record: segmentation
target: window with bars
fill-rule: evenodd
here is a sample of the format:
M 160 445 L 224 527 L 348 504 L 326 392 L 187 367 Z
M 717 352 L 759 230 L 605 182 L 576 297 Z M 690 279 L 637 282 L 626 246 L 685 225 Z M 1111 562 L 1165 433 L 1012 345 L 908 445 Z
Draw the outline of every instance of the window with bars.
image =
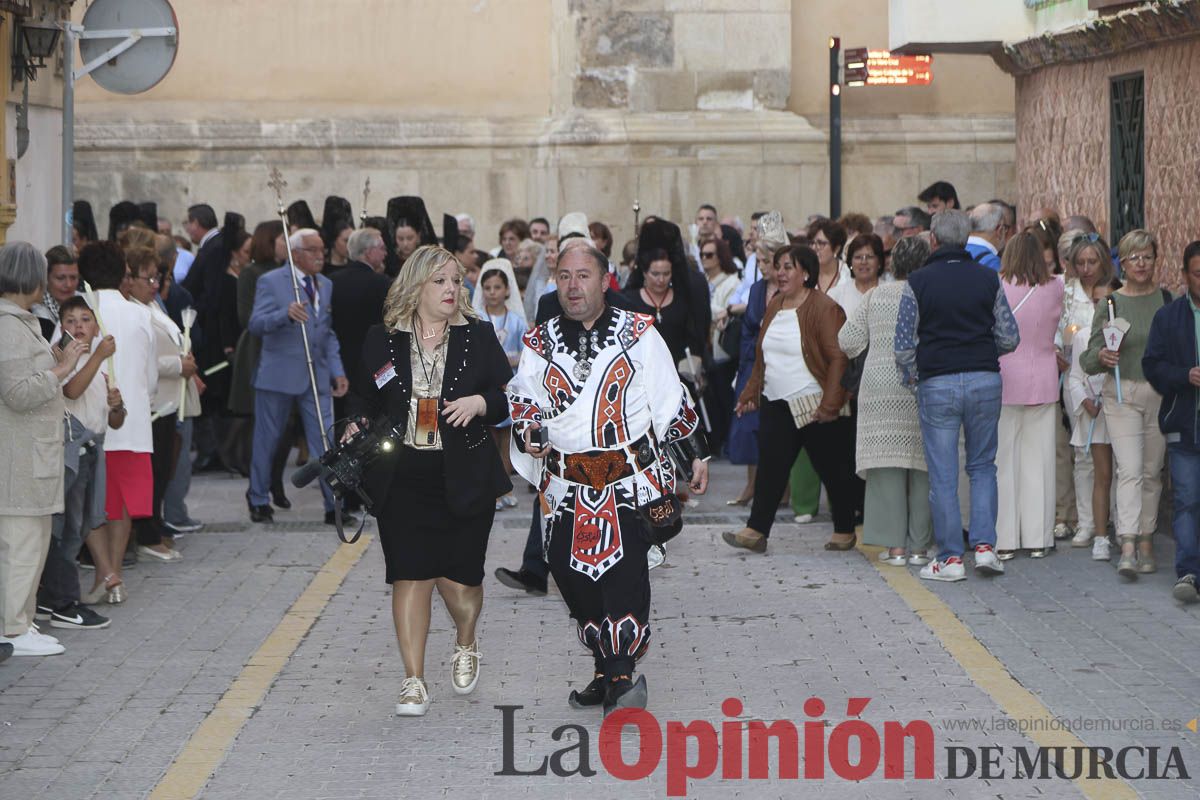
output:
M 1114 243 L 1131 230 L 1144 227 L 1144 187 L 1145 169 L 1144 146 L 1144 77 L 1142 73 L 1112 77 L 1110 84 L 1110 226 Z

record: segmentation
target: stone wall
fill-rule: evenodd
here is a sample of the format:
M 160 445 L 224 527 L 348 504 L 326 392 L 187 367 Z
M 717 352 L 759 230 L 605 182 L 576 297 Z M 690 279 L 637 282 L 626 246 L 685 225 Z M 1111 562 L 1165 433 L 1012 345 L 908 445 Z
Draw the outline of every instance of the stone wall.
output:
M 737 0 L 570 0 L 569 9 L 577 36 L 578 68 L 574 80 L 574 105 L 589 109 L 622 109 L 634 112 L 665 111 L 783 109 L 787 105 L 790 77 L 791 0 L 768 0 L 750 3 Z
M 1180 286 L 1180 258 L 1187 243 L 1199 237 L 1195 222 L 1200 216 L 1200 196 L 1196 192 L 1200 163 L 1200 151 L 1196 146 L 1196 122 L 1200 117 L 1200 101 L 1194 88 L 1200 84 L 1200 38 L 1157 45 L 1103 59 L 1043 68 L 1017 80 L 1017 175 L 1019 204 L 1023 213 L 1042 206 L 1056 207 L 1064 215 L 1086 213 L 1106 236 L 1109 231 L 1110 160 L 1109 82 L 1112 77 L 1143 71 L 1145 78 L 1145 220 L 1147 226 L 1160 240 L 1159 278 L 1165 285 Z
M 93 118 L 77 127 L 77 194 L 93 199 L 101 216 L 115 199 L 156 199 L 164 216 L 180 221 L 189 203 L 210 202 L 221 212 L 230 206 L 255 222 L 272 214 L 272 199 L 264 184 L 269 166 L 279 166 L 288 180 L 292 199 L 305 198 L 318 215 L 326 194 L 343 194 L 359 213 L 364 179 L 372 179 L 371 214 L 381 213 L 389 195 L 421 194 L 434 214 L 468 211 L 478 219 L 479 245 L 494 246 L 500 221 L 511 215 L 556 217 L 578 209 L 611 225 L 619 242 L 632 234 L 632 201 L 638 200 L 643 212 L 689 222 L 700 202 L 710 202 L 745 219 L 756 209 L 779 208 L 790 224 L 828 209 L 827 139 L 825 133 L 789 112 L 703 112 L 637 115 L 608 111 L 575 113 L 562 119 L 471 122 L 378 117 L 343 121 L 301 120 L 290 123 L 149 123 Z M 916 119 L 858 119 L 845 128 L 844 209 L 882 215 L 914 201 L 918 189 L 939 178 L 954 180 L 965 203 L 1014 194 L 1012 118 Z

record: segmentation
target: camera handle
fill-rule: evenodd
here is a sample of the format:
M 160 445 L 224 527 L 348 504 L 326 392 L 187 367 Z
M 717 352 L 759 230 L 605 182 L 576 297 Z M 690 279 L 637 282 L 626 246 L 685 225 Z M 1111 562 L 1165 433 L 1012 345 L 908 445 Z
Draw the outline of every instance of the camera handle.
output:
M 339 539 L 346 544 L 353 544 L 358 541 L 364 529 L 366 522 L 366 515 L 364 512 L 357 531 L 355 531 L 352 537 L 347 540 L 342 520 L 342 509 L 340 503 L 336 503 L 334 511 L 334 519 L 336 531 Z

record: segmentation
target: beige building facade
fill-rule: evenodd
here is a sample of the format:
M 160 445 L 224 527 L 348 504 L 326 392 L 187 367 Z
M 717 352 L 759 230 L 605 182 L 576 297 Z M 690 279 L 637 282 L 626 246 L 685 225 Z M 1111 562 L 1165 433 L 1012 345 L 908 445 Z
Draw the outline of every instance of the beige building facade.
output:
M 318 217 L 326 194 L 345 195 L 360 213 L 364 180 L 371 181 L 370 214 L 382 214 L 388 196 L 422 194 L 433 214 L 469 212 L 478 222 L 477 245 L 492 246 L 502 219 L 583 211 L 610 224 L 619 243 L 632 233 L 634 200 L 647 212 L 690 221 L 697 205 L 707 201 L 744 218 L 759 208 L 780 208 L 790 224 L 828 209 L 828 38 L 840 35 L 844 47 L 887 47 L 888 0 L 831 3 L 820 0 L 346 0 L 235 2 L 231 0 L 174 0 L 180 31 L 178 56 L 170 74 L 152 90 L 136 96 L 114 96 L 85 80 L 77 89 L 76 197 L 92 201 L 103 230 L 108 208 L 117 200 L 156 201 L 162 214 L 178 223 L 192 202 L 242 212 L 251 223 L 274 213 L 266 173 L 276 165 L 289 182 L 288 200 L 306 199 Z M 932 87 L 848 89 L 844 94 L 843 211 L 889 214 L 933 180 L 952 180 L 966 203 L 1016 195 L 1013 81 L 988 58 L 975 55 L 937 56 Z

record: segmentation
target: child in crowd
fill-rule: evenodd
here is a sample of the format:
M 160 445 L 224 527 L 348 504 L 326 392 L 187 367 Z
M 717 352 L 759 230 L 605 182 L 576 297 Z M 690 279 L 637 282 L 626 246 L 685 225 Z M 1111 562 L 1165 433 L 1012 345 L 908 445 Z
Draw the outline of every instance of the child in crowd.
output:
M 47 606 L 62 599 L 48 583 L 52 562 L 58 562 L 54 572 L 73 587 L 74 600 L 89 604 L 104 600 L 121 585 L 113 576 L 112 554 L 105 522 L 105 460 L 103 446 L 106 430 L 121 428 L 125 420 L 125 407 L 118 387 L 109 388 L 106 361 L 117 351 L 113 336 L 99 337 L 99 327 L 93 311 L 82 297 L 76 296 L 64 302 L 60 308 L 62 339 L 70 338 L 88 344 L 90 355 L 64 384 L 63 390 L 71 428 L 67 443 L 67 478 L 65 488 L 65 512 L 55 523 L 55 535 L 42 584 Z M 96 581 L 91 591 L 80 596 L 76 563 L 81 541 L 86 543 L 96 566 Z M 85 622 L 77 625 L 63 619 L 58 606 L 52 612 L 50 623 L 53 627 L 105 627 L 109 622 L 90 610 L 71 609 Z M 71 475 L 72 463 L 78 465 Z
M 524 317 L 514 311 L 509 301 L 512 289 L 508 275 L 503 269 L 491 268 L 486 263 L 481 276 L 480 288 L 482 292 L 484 308 L 511 366 L 515 367 L 519 360 L 526 323 Z M 509 420 L 491 429 L 507 473 L 512 472 L 509 454 L 509 439 L 512 422 Z M 496 501 L 496 510 L 515 507 L 518 503 L 510 491 Z

